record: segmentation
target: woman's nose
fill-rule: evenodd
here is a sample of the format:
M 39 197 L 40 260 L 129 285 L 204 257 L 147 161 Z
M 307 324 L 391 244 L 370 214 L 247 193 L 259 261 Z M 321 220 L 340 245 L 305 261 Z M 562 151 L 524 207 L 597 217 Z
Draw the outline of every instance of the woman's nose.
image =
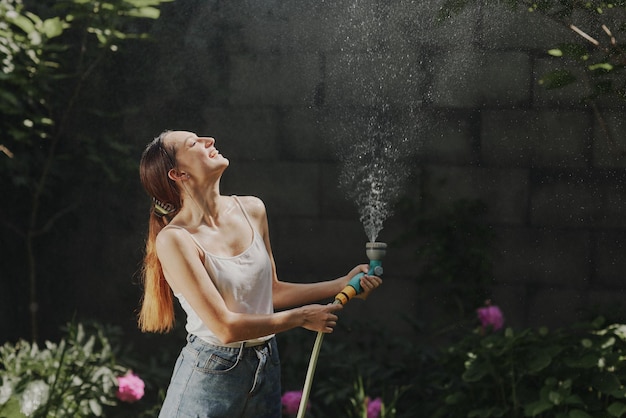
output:
M 205 147 L 209 147 L 213 145 L 215 143 L 215 139 L 212 137 L 209 137 L 205 138 Z

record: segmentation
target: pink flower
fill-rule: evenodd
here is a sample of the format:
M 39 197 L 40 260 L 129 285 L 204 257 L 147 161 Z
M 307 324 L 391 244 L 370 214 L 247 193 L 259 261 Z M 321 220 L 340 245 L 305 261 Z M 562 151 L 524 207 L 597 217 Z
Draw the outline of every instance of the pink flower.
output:
M 289 391 L 285 392 L 281 398 L 282 403 L 284 412 L 289 415 L 295 415 L 298 413 L 299 407 L 303 393 L 301 389 L 300 391 Z M 307 409 L 309 409 L 310 405 L 307 405 Z
M 142 398 L 144 394 L 145 385 L 142 379 L 141 379 L 130 370 L 126 375 L 117 378 L 118 384 L 118 389 L 116 395 L 119 400 L 130 403 L 135 402 Z
M 504 323 L 504 318 L 502 312 L 498 306 L 488 304 L 487 302 L 487 306 L 477 309 L 477 314 L 482 326 L 483 330 L 490 328 L 495 331 L 501 329 Z
M 367 418 L 379 418 L 382 407 L 382 402 L 381 398 L 375 398 L 374 400 L 370 401 L 368 401 L 367 406 Z

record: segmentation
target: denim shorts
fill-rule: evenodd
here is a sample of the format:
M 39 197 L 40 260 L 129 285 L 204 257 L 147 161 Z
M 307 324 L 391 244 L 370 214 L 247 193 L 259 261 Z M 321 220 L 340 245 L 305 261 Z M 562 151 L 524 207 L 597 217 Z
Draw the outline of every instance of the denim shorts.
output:
M 188 335 L 186 345 L 182 350 L 176 362 L 159 418 L 281 418 L 280 362 L 275 337 L 264 344 L 251 347 L 223 347 L 212 345 L 193 335 Z

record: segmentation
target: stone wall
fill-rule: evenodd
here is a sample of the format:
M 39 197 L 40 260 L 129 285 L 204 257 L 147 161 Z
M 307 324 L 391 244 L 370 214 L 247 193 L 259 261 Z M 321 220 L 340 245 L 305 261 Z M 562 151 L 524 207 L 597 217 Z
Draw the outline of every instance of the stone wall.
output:
M 415 154 L 407 156 L 414 176 L 404 192 L 432 212 L 463 198 L 482 199 L 489 207 L 488 219 L 496 235 L 491 299 L 503 308 L 510 325 L 561 325 L 599 312 L 619 320 L 624 293 L 622 249 L 626 236 L 623 143 L 621 103 L 603 102 L 600 110 L 617 143 L 609 142 L 591 108 L 579 103 L 585 89 L 574 87 L 548 91 L 538 84 L 539 77 L 558 63 L 544 52 L 558 43 L 577 39 L 570 31 L 537 14 L 503 8 L 474 6 L 440 25 L 434 22 L 440 1 L 378 1 L 180 0 L 164 6 L 164 12 L 153 31 L 154 41 L 141 57 L 146 74 L 142 92 L 132 99 L 141 111 L 128 118 L 125 134 L 143 144 L 163 129 L 186 129 L 215 136 L 220 151 L 232 161 L 221 184 L 224 193 L 253 194 L 263 198 L 268 209 L 273 247 L 281 279 L 305 281 L 334 277 L 367 260 L 364 255 L 365 236 L 355 206 L 337 185 L 341 162 L 332 145 L 339 119 L 346 118 L 345 109 L 370 107 L 372 96 L 365 86 L 377 85 L 376 96 L 396 107 L 404 117 L 420 119 L 408 136 L 415 144 Z M 393 322 L 404 312 L 429 321 L 445 296 L 419 283 L 419 266 L 406 246 L 388 251 L 384 287 L 366 303 L 355 302 L 344 314 Z M 387 220 L 379 240 L 393 241 L 405 226 L 395 217 Z M 142 230 L 128 239 L 141 241 Z

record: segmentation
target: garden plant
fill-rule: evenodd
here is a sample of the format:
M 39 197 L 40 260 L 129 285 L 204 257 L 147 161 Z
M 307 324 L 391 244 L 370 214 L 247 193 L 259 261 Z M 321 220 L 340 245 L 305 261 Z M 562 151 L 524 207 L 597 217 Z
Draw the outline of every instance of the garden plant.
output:
M 43 278 L 39 262 L 40 240 L 54 229 L 58 222 L 84 204 L 80 196 L 85 187 L 93 187 L 103 179 L 112 183 L 137 166 L 130 159 L 129 146 L 116 138 L 110 128 L 114 121 L 123 114 L 124 108 L 106 93 L 111 91 L 106 72 L 114 62 L 113 57 L 129 40 L 142 41 L 147 38 L 140 21 L 159 18 L 159 5 L 170 0 L 120 0 L 100 1 L 70 0 L 24 3 L 20 0 L 0 0 L 0 80 L 2 84 L 0 91 L 0 132 L 4 133 L 0 141 L 0 173 L 5 180 L 0 186 L 4 201 L 0 211 L 0 226 L 11 232 L 16 239 L 8 241 L 7 249 L 17 248 L 16 257 L 23 261 L 25 271 L 15 272 L 15 281 L 27 283 L 31 341 L 39 339 L 39 296 Z
M 16 418 L 31 417 L 40 418 L 105 416 L 106 407 L 116 407 L 119 402 L 133 403 L 143 398 L 145 385 L 143 380 L 126 367 L 118 364 L 115 351 L 118 347 L 113 346 L 105 329 L 100 326 L 86 326 L 79 323 L 70 325 L 66 330 L 66 337 L 58 343 L 47 341 L 41 348 L 38 344 L 22 340 L 14 344 L 7 343 L 0 347 L 0 416 L 6 418 Z M 109 416 L 124 416 L 118 412 Z
M 575 86 L 585 93 L 581 97 L 581 104 L 591 108 L 600 126 L 603 135 L 612 146 L 623 152 L 623 144 L 618 144 L 603 115 L 603 106 L 607 103 L 626 100 L 626 79 L 625 75 L 626 53 L 624 46 L 624 32 L 626 28 L 623 18 L 626 7 L 626 2 L 619 0 L 591 0 L 587 1 L 573 0 L 485 0 L 481 4 L 507 6 L 521 12 L 537 13 L 546 17 L 555 25 L 564 28 L 575 36 L 575 41 L 563 40 L 543 53 L 556 59 L 554 69 L 540 75 L 539 84 L 545 89 L 559 89 Z M 443 21 L 460 12 L 476 2 L 469 0 L 445 0 L 439 12 L 439 19 Z

